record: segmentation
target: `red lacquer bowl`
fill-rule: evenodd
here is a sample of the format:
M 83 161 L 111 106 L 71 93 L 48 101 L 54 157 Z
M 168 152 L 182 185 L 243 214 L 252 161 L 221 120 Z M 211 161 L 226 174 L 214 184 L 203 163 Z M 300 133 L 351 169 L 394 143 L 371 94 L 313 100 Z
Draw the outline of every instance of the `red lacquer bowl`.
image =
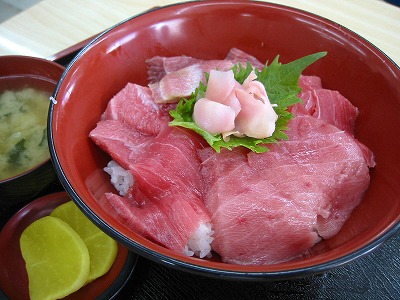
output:
M 184 270 L 212 276 L 240 279 L 281 279 L 322 272 L 356 259 L 380 245 L 399 230 L 400 202 L 400 161 L 398 157 L 400 146 L 400 127 L 397 122 L 400 111 L 400 68 L 382 52 L 360 36 L 340 25 L 310 13 L 287 7 L 268 3 L 229 1 L 203 1 L 167 6 L 136 16 L 117 25 L 98 37 L 80 52 L 68 67 L 58 85 L 54 95 L 58 103 L 51 107 L 49 122 L 51 154 L 59 177 L 69 194 L 93 221 L 111 235 L 136 252 L 152 260 Z M 271 61 L 278 53 L 283 63 L 320 51 L 328 51 L 329 55 L 306 70 L 305 74 L 321 76 L 325 88 L 339 91 L 361 110 L 355 133 L 357 138 L 375 152 L 377 165 L 371 172 L 371 183 L 363 201 L 356 209 L 338 235 L 315 246 L 310 257 L 284 263 L 262 266 L 242 266 L 223 263 L 217 260 L 202 260 L 183 256 L 156 244 L 134 233 L 111 216 L 95 200 L 106 191 L 113 191 L 107 175 L 101 170 L 110 160 L 88 137 L 90 131 L 94 128 L 111 97 L 124 87 L 128 81 L 144 85 L 148 84 L 145 60 L 157 55 L 163 56 L 186 55 L 207 59 L 222 59 L 232 46 L 256 56 L 260 61 Z
M 18 300 L 29 299 L 28 281 L 28 277 L 23 258 L 21 253 L 19 241 L 21 235 L 25 228 L 38 219 L 48 215 L 58 206 L 66 202 L 71 200 L 67 193 L 63 192 L 59 192 L 42 197 L 28 204 L 19 211 L 9 220 L 0 233 L 0 289 L 9 299 Z M 109 271 L 104 275 L 95 280 L 63 299 L 75 300 L 86 299 L 109 299 L 115 296 L 123 287 L 132 275 L 134 271 L 138 256 L 119 243 L 118 245 L 118 253 L 115 261 Z

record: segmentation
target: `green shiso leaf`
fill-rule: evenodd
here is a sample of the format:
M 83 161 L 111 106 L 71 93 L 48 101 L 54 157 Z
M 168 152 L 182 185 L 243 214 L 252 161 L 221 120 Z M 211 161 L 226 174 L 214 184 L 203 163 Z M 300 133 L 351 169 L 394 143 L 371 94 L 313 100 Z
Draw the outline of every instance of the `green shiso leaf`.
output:
M 263 70 L 255 70 L 258 79 L 265 87 L 271 104 L 275 104 L 274 109 L 278 117 L 275 130 L 271 137 L 260 139 L 249 137 L 242 137 L 230 136 L 229 141 L 224 141 L 221 134 L 213 135 L 197 126 L 192 117 L 194 106 L 196 101 L 204 96 L 207 86 L 201 83 L 192 95 L 188 98 L 182 98 L 179 102 L 175 110 L 171 110 L 170 115 L 174 118 L 168 125 L 185 127 L 198 133 L 219 153 L 223 147 L 230 150 L 236 147 L 242 146 L 247 148 L 254 152 L 259 153 L 268 151 L 266 144 L 277 143 L 281 140 L 287 140 L 288 136 L 284 132 L 287 128 L 287 124 L 293 116 L 287 109 L 302 100 L 296 96 L 302 91 L 298 84 L 300 76 L 304 69 L 319 59 L 325 56 L 328 52 L 320 52 L 309 55 L 285 64 L 279 63 L 279 55 L 274 59 L 270 65 L 266 64 Z M 240 64 L 235 65 L 232 69 L 235 75 L 235 79 L 242 84 L 254 68 L 248 63 L 245 68 Z M 208 78 L 208 73 L 205 77 Z

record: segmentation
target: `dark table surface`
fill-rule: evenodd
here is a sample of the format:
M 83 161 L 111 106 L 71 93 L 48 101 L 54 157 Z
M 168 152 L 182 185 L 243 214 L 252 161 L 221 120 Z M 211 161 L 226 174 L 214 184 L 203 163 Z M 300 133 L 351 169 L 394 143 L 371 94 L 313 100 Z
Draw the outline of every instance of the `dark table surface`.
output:
M 192 274 L 174 269 L 169 266 L 164 266 L 144 258 L 140 257 L 130 279 L 114 299 L 120 300 L 159 299 L 254 299 L 353 299 L 393 299 L 400 300 L 400 235 L 396 235 L 390 239 L 378 248 L 347 264 L 322 274 L 314 275 L 290 280 L 250 282 L 242 282 L 212 278 Z M 12 207 L 0 208 L 0 229 L 5 225 L 8 219 L 24 205 L 23 203 Z M 56 62 L 65 65 L 72 59 L 79 49 L 57 59 Z M 63 190 L 60 183 L 56 182 L 38 196 Z
M 322 274 L 286 281 L 252 282 L 237 282 L 203 277 L 174 270 L 144 259 L 140 259 L 134 275 L 116 299 L 400 299 L 400 259 L 399 255 L 400 237 L 397 236 L 386 243 L 379 248 L 363 257 L 343 266 Z

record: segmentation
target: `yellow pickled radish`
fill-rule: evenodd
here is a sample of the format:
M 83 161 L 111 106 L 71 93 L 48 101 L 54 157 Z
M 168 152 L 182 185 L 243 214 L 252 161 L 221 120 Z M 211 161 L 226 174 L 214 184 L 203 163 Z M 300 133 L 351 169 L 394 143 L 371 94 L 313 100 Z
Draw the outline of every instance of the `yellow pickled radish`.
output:
M 20 238 L 20 247 L 26 266 L 29 282 L 29 293 L 32 300 L 60 299 L 76 291 L 82 287 L 87 280 L 90 268 L 90 258 L 88 250 L 85 244 L 78 234 L 65 222 L 57 218 L 46 216 L 30 224 L 23 232 Z
M 116 241 L 107 235 L 89 220 L 80 210 L 72 200 L 59 206 L 52 211 L 51 216 L 59 218 L 70 225 L 79 235 L 87 246 L 91 261 L 89 275 L 86 283 L 88 283 L 103 275 L 108 272 L 114 262 L 117 255 L 118 249 Z

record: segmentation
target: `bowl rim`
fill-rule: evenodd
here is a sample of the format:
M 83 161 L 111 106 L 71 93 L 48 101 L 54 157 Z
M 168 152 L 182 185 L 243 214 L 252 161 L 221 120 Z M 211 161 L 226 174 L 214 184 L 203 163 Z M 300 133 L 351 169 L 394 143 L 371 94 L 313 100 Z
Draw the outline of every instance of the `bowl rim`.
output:
M 206 276 L 224 278 L 224 279 L 256 281 L 263 280 L 280 280 L 319 274 L 341 266 L 351 262 L 371 252 L 393 237 L 400 233 L 400 218 L 393 222 L 383 232 L 368 243 L 352 252 L 345 255 L 323 263 L 314 264 L 310 266 L 274 271 L 241 271 L 231 270 L 215 267 L 207 267 L 183 261 L 157 252 L 131 239 L 110 226 L 93 211 L 77 193 L 67 178 L 61 165 L 55 148 L 52 122 L 54 114 L 54 108 L 59 90 L 70 70 L 81 57 L 94 46 L 107 34 L 124 24 L 144 15 L 171 7 L 179 7 L 194 4 L 195 6 L 228 4 L 231 5 L 259 5 L 276 9 L 282 9 L 324 22 L 332 26 L 348 32 L 355 36 L 371 49 L 371 51 L 378 55 L 382 55 L 393 64 L 393 66 L 400 72 L 400 68 L 393 59 L 372 43 L 357 33 L 346 27 L 338 23 L 320 15 L 297 8 L 286 5 L 259 1 L 212 0 L 207 2 L 197 1 L 186 1 L 162 6 L 158 6 L 130 17 L 112 26 L 91 40 L 87 45 L 83 47 L 67 66 L 52 96 L 53 101 L 50 106 L 48 122 L 48 132 L 50 152 L 56 173 L 65 189 L 70 196 L 82 210 L 94 223 L 116 239 L 140 255 L 155 262 L 172 268 L 190 273 Z

